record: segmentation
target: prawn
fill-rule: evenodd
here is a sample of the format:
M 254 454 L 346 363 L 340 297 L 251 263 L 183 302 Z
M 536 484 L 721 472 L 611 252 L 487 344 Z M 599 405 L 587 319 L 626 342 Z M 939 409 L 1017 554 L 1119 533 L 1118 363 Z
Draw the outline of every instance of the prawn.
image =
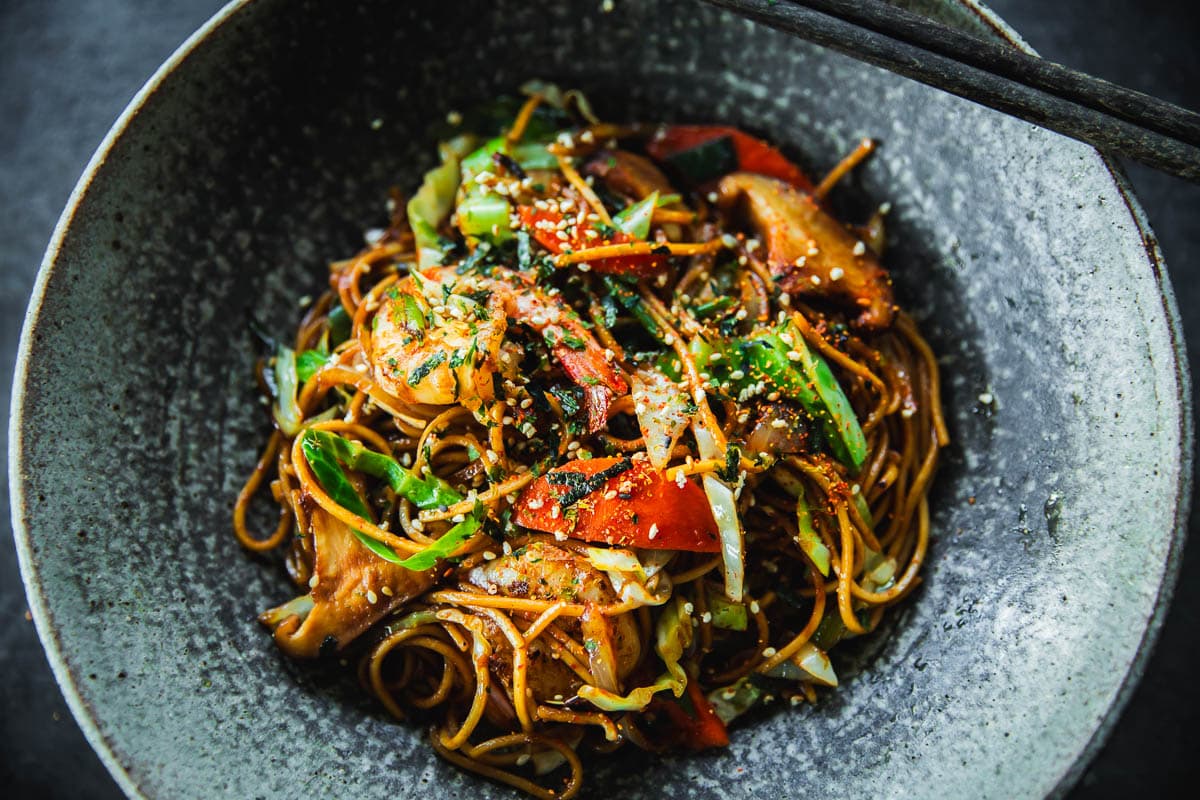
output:
M 525 326 L 541 336 L 568 377 L 583 389 L 590 433 L 606 426 L 608 408 L 614 398 L 628 392 L 628 384 L 610 362 L 610 357 L 566 303 L 537 286 L 530 277 L 497 267 L 490 276 L 458 274 L 452 267 L 438 267 L 411 275 L 387 291 L 372 324 L 368 359 L 374 377 L 386 390 L 405 402 L 441 405 L 460 403 L 475 412 L 495 401 L 495 376 L 514 379 L 521 354 L 518 346 L 504 337 L 510 322 Z

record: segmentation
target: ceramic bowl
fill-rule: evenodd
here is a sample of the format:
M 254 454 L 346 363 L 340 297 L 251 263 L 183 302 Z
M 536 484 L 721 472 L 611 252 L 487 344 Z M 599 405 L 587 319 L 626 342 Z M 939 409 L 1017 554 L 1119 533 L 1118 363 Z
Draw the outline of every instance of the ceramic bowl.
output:
M 388 186 L 413 186 L 434 158 L 434 128 L 449 114 L 538 76 L 586 89 L 607 118 L 734 122 L 772 138 L 818 175 L 864 135 L 880 139 L 880 152 L 835 194 L 847 215 L 890 201 L 889 263 L 902 301 L 917 316 L 941 358 L 953 438 L 934 490 L 934 544 L 922 588 L 892 614 L 884 631 L 839 657 L 842 685 L 814 706 L 779 710 L 736 730 L 728 750 L 694 757 L 654 758 L 629 754 L 590 765 L 585 797 L 1036 797 L 1065 790 L 1087 762 L 1136 679 L 1170 592 L 1186 505 L 1190 427 L 1178 322 L 1155 242 L 1124 182 L 1093 149 L 695 3 L 618 1 L 610 14 L 596 2 L 254 0 L 233 4 L 184 45 L 142 91 L 105 141 L 74 194 L 46 256 L 26 321 L 13 407 L 11 468 L 15 528 L 31 608 L 61 685 L 90 740 L 131 797 L 508 797 L 514 794 L 438 761 L 418 727 L 393 722 L 344 678 L 282 659 L 254 615 L 290 595 L 279 565 L 246 556 L 230 533 L 230 506 L 268 431 L 252 375 L 259 348 L 248 322 L 281 332 L 295 324 L 298 298 L 321 290 L 327 262 L 358 249 L 364 229 L 381 223 Z M 987 35 L 1020 42 L 972 0 L 907 4 Z

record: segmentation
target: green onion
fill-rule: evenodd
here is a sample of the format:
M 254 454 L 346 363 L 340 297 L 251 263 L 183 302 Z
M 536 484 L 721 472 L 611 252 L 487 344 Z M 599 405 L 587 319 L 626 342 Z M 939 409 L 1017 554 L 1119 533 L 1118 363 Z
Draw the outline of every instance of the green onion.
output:
M 459 226 L 464 235 L 488 238 L 496 245 L 512 238 L 513 234 L 510 222 L 510 206 L 508 201 L 499 195 L 470 192 L 459 204 L 456 211 Z
M 407 216 L 417 244 L 418 264 L 421 269 L 440 264 L 450 248 L 450 244 L 438 234 L 437 229 L 443 219 L 447 217 L 452 209 L 459 182 L 459 161 L 446 147 L 442 164 L 426 173 L 422 184 L 407 206 Z
M 707 591 L 709 610 L 712 616 L 711 621 L 715 627 L 729 630 L 744 631 L 748 628 L 748 615 L 746 607 L 743 603 L 730 601 L 720 592 Z
M 414 503 L 421 510 L 433 509 L 452 505 L 463 500 L 462 495 L 441 479 L 431 475 L 424 480 L 389 456 L 369 450 L 360 443 L 351 441 L 328 431 L 313 430 L 306 433 L 306 441 L 311 439 L 321 451 L 332 455 L 352 469 L 386 481 L 395 493 Z
M 329 335 L 329 347 L 333 349 L 348 339 L 351 333 L 352 322 L 344 307 L 339 303 L 331 309 L 328 315 Z
M 627 207 L 613 217 L 613 223 L 617 229 L 639 240 L 646 240 L 649 235 L 653 214 L 659 200 L 659 193 L 654 191 L 643 199 Z
M 721 721 L 727 724 L 757 705 L 763 696 L 763 690 L 748 675 L 729 686 L 719 688 L 712 691 L 706 696 L 714 711 Z
M 298 379 L 296 353 L 290 348 L 279 344 L 276 350 L 273 367 L 276 402 L 272 408 L 273 416 L 282 433 L 288 436 L 295 436 L 302 427 L 303 415 L 297 401 Z
M 461 500 L 461 495 L 437 479 L 422 481 L 389 457 L 369 451 L 360 445 L 325 431 L 308 430 L 301 443 L 305 458 L 322 488 L 336 503 L 357 516 L 367 520 L 373 519 L 367 505 L 341 467 L 339 460 L 343 458 L 356 469 L 386 479 L 396 492 L 408 498 L 422 508 L 442 506 Z M 382 559 L 407 569 L 418 571 L 430 569 L 438 560 L 447 556 L 479 529 L 481 523 L 478 514 L 474 514 L 455 525 L 433 544 L 406 559 L 402 559 L 387 545 L 352 528 L 352 532 L 361 544 Z
M 328 355 L 318 350 L 309 349 L 295 356 L 295 364 L 297 376 L 300 383 L 307 382 L 311 377 L 328 363 L 329 359 Z

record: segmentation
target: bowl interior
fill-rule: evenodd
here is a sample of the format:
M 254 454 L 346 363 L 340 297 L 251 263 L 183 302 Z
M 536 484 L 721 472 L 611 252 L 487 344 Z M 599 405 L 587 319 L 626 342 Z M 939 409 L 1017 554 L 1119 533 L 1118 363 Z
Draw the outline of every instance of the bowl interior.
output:
M 864 135 L 880 139 L 881 151 L 838 190 L 835 202 L 852 218 L 890 201 L 888 261 L 901 297 L 940 354 L 954 443 L 940 470 L 934 495 L 934 541 L 923 588 L 891 615 L 886 631 L 840 656 L 843 685 L 815 706 L 764 714 L 737 732 L 727 752 L 665 762 L 629 754 L 590 766 L 586 796 L 758 797 L 780 790 L 878 796 L 1035 796 L 1052 791 L 1073 768 L 1117 699 L 1151 622 L 1169 565 L 1181 501 L 1184 385 L 1155 263 L 1128 201 L 1094 150 L 697 4 L 626 2 L 605 14 L 598 4 L 256 1 L 229 15 L 164 78 L 112 145 L 68 221 L 30 319 L 14 429 L 14 487 L 26 578 L 43 637 L 93 740 L 110 753 L 127 790 L 168 797 L 294 797 L 300 792 L 389 797 L 420 784 L 438 796 L 509 795 L 436 760 L 416 726 L 393 723 L 334 671 L 282 660 L 253 616 L 291 593 L 278 563 L 247 557 L 230 534 L 229 509 L 269 430 L 252 376 L 259 346 L 249 323 L 283 335 L 299 319 L 298 299 L 322 290 L 327 263 L 356 251 L 364 229 L 383 222 L 388 187 L 412 188 L 434 159 L 437 130 L 446 116 L 537 76 L 585 89 L 607 119 L 728 121 L 767 135 L 818 175 Z M 964 7 L 926 4 L 964 24 L 980 24 Z

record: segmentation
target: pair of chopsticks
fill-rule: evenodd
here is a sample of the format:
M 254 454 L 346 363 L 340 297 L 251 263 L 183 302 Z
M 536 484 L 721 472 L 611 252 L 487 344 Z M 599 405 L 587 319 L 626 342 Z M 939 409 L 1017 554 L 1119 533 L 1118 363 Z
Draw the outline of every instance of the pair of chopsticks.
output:
M 1107 153 L 1122 155 L 1168 173 L 1200 183 L 1200 114 L 1022 52 L 1017 48 L 966 33 L 876 0 L 704 0 L 709 3 L 784 32 L 822 45 L 1087 143 Z

